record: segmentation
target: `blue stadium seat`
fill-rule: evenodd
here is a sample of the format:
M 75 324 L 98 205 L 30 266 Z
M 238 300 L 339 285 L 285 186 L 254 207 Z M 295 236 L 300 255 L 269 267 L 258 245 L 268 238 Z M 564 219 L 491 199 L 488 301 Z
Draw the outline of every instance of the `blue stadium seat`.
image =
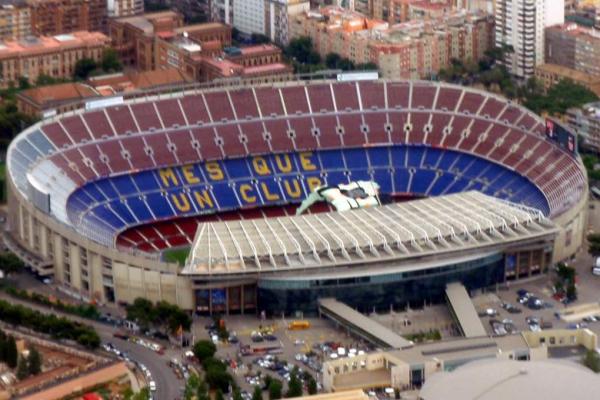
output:
M 417 170 L 412 179 L 411 184 L 410 192 L 421 195 L 427 195 L 429 187 L 435 178 L 436 176 L 436 172 L 432 170 Z
M 133 196 L 126 199 L 126 201 L 130 208 L 134 213 L 139 221 L 151 221 L 153 218 L 151 213 L 146 203 L 143 199 L 138 196 Z
M 400 193 L 408 193 L 409 191 L 408 187 L 409 183 L 410 175 L 407 169 L 401 168 L 396 167 L 394 175 L 394 186 L 395 192 Z
M 440 195 L 451 185 L 455 178 L 455 176 L 448 172 L 447 172 L 440 176 L 439 176 L 435 183 L 430 190 L 429 195 L 434 196 Z
M 423 160 L 423 165 L 424 167 L 435 168 L 439 160 L 442 156 L 443 152 L 438 149 L 431 148 L 427 148 L 426 151 L 425 156 Z
M 347 168 L 350 170 L 365 168 L 369 165 L 368 160 L 366 153 L 364 149 L 345 149 L 344 152 L 344 156 Z
M 423 155 L 425 151 L 424 147 L 418 146 L 420 147 L 410 147 L 408 151 L 407 162 L 407 166 L 420 168 L 421 166 Z
M 174 214 L 168 202 L 163 193 L 159 192 L 154 192 L 146 194 L 146 201 L 148 205 L 151 209 L 154 215 L 158 218 L 163 218 L 172 217 Z
M 390 164 L 390 159 L 389 154 L 388 147 L 374 147 L 367 149 L 367 151 L 369 158 L 369 163 L 372 168 L 378 167 L 385 167 L 389 168 Z

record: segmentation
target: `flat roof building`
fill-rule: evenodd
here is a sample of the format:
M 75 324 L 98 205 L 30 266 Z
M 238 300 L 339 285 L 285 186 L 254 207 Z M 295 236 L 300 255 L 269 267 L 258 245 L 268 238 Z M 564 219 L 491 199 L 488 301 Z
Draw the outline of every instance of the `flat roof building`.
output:
M 450 371 L 476 360 L 538 361 L 548 359 L 549 348 L 572 347 L 580 346 L 589 349 L 595 349 L 597 345 L 597 335 L 588 329 L 574 330 L 562 330 L 558 329 L 535 332 L 526 331 L 519 334 L 497 337 L 464 338 L 428 343 L 408 348 L 386 352 L 378 352 L 327 361 L 323 365 L 323 386 L 325 391 L 338 391 L 362 389 L 366 390 L 391 387 L 400 390 L 412 390 L 420 387 L 441 372 Z M 467 396 L 462 398 L 475 398 Z M 496 379 L 492 375 L 491 380 Z
M 20 112 L 36 117 L 47 117 L 58 113 L 62 113 L 79 108 L 83 107 L 86 101 L 93 98 L 100 97 L 100 94 L 90 86 L 80 83 L 70 83 L 43 86 L 25 90 L 17 94 L 17 106 Z
M 31 37 L 17 41 L 16 40 L 0 42 L 0 87 L 4 88 L 15 82 L 22 77 L 26 78 L 31 82 L 35 82 L 41 74 L 54 78 L 72 78 L 76 63 L 83 58 L 90 58 L 99 63 L 105 50 L 109 44 L 109 37 L 99 32 L 78 31 L 54 36 Z

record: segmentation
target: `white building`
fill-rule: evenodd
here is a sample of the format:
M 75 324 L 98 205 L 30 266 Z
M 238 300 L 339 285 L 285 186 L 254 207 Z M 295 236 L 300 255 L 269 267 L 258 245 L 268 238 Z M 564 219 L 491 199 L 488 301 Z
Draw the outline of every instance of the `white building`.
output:
M 264 35 L 266 33 L 265 24 L 265 0 L 233 0 L 233 26 L 238 29 L 242 33 L 248 35 L 255 33 Z
M 107 0 L 107 11 L 108 17 L 114 18 L 119 17 L 126 17 L 131 16 L 140 15 L 144 13 L 144 4 L 143 0 Z
M 217 22 L 221 22 L 226 24 L 231 25 L 233 20 L 233 0 L 212 0 L 210 4 L 211 10 L 211 20 Z
M 289 42 L 289 24 L 290 20 L 293 16 L 310 10 L 310 0 L 265 0 L 265 33 L 272 41 L 286 46 Z
M 546 27 L 558 24 L 564 23 L 564 0 L 496 0 L 496 8 L 495 12 L 496 22 L 496 44 L 499 48 L 504 45 L 512 46 L 514 53 L 507 55 L 505 62 L 511 73 L 521 78 L 527 78 L 532 77 L 536 66 L 544 63 L 544 33 Z

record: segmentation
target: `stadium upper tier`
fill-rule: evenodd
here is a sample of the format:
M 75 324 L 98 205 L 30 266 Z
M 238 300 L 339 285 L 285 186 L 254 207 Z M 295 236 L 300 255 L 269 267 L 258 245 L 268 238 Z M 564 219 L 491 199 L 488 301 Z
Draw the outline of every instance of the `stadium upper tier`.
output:
M 438 195 L 476 189 L 501 198 L 534 207 L 551 217 L 559 215 L 578 202 L 585 190 L 585 174 L 579 161 L 546 139 L 543 120 L 511 102 L 488 93 L 439 83 L 374 81 L 370 82 L 298 82 L 250 88 L 220 89 L 139 100 L 99 109 L 82 110 L 38 123 L 20 135 L 9 147 L 8 161 L 11 178 L 23 196 L 90 239 L 114 247 L 119 233 L 141 224 L 180 217 L 300 201 L 318 183 L 335 184 L 360 179 L 377 181 L 386 194 Z

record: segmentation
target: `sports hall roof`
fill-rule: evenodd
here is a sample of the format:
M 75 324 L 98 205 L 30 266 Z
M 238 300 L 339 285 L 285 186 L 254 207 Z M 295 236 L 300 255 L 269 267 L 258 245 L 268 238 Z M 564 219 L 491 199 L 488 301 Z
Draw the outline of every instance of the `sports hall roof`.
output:
M 299 269 L 332 265 L 370 262 L 380 260 L 409 258 L 433 253 L 452 252 L 518 241 L 547 235 L 555 232 L 555 225 L 535 209 L 511 203 L 474 191 L 445 196 L 392 204 L 374 208 L 277 218 L 203 223 L 198 228 L 190 256 L 184 269 L 183 274 L 241 273 L 245 272 Z

